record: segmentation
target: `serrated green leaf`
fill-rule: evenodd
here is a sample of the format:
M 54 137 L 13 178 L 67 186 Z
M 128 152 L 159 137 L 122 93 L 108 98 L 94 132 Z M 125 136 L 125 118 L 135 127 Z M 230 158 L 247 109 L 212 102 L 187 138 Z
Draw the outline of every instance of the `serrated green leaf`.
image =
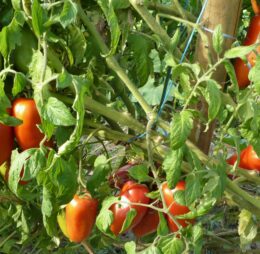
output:
M 43 34 L 44 30 L 44 24 L 45 20 L 44 17 L 44 13 L 43 9 L 40 4 L 38 0 L 34 0 L 32 6 L 32 23 L 33 29 L 35 33 L 38 38 Z
M 185 247 L 185 246 L 182 240 L 174 237 L 170 237 L 166 238 L 162 238 L 159 243 L 159 247 L 161 250 L 163 254 L 180 254 L 184 251 Z
M 207 81 L 207 84 L 205 92 L 205 98 L 208 104 L 208 121 L 210 122 L 215 119 L 219 112 L 222 104 L 222 100 L 220 91 L 218 83 L 214 80 L 211 79 Z
M 75 22 L 77 15 L 77 8 L 76 3 L 75 3 L 70 0 L 65 0 L 64 3 L 62 11 L 60 17 L 59 16 L 60 22 L 63 28 L 65 28 L 70 24 L 74 22 Z
M 57 79 L 57 89 L 64 89 L 69 87 L 72 83 L 72 79 L 73 79 L 71 75 L 65 70 L 63 70 L 61 74 L 60 73 Z
M 97 0 L 98 3 L 106 17 L 110 30 L 111 36 L 111 41 L 110 48 L 111 46 L 110 52 L 106 55 L 113 55 L 116 51 L 120 38 L 121 33 L 120 28 L 116 14 L 115 14 L 113 6 L 112 1 L 102 0 Z
M 185 183 L 186 181 L 185 194 L 185 198 L 187 206 L 189 206 L 196 200 L 200 197 L 201 191 L 201 187 L 200 180 L 198 176 L 194 174 L 189 174 L 186 178 Z
M 114 203 L 118 202 L 118 197 L 107 197 L 102 203 L 102 207 L 98 215 L 96 220 L 96 224 L 99 230 L 104 233 L 107 233 L 108 230 L 113 221 L 113 212 L 109 209 Z
M 134 241 L 129 242 L 125 243 L 124 247 L 127 254 L 136 254 L 136 245 Z
M 64 103 L 56 98 L 52 97 L 49 97 L 47 102 L 45 106 L 44 104 L 44 111 L 43 118 L 48 121 L 52 123 L 57 126 L 71 126 L 75 125 L 76 121 L 76 120 L 72 115 L 70 111 Z
M 152 67 L 152 60 L 150 56 L 150 54 L 153 44 L 144 37 L 140 35 L 136 34 L 130 34 L 128 38 L 129 47 L 130 49 L 133 53 L 134 59 L 133 64 L 135 72 L 137 77 L 136 77 L 139 82 L 138 87 L 139 85 L 141 86 L 147 83 Z
M 168 234 L 169 232 L 167 224 L 167 221 L 164 214 L 160 212 L 158 212 L 159 216 L 159 224 L 157 230 L 157 235 L 164 236 Z
M 172 150 L 166 157 L 163 163 L 163 169 L 166 173 L 166 179 L 169 186 L 169 188 L 171 188 L 175 186 L 179 180 L 179 179 L 181 172 L 181 167 L 184 153 L 183 152 L 183 148 L 180 148 L 176 150 Z
M 21 92 L 22 92 L 26 84 L 26 82 L 27 82 L 25 77 L 24 74 L 17 72 L 15 75 L 13 89 L 12 87 L 12 92 L 13 96 L 15 96 Z
M 152 179 L 149 175 L 149 171 L 147 166 L 143 165 L 137 165 L 132 167 L 131 167 L 129 171 L 130 176 L 136 180 L 140 182 L 142 182 L 151 181 Z
M 125 219 L 121 229 L 120 232 L 121 233 L 122 233 L 128 229 L 131 225 L 134 219 L 137 214 L 137 213 L 136 209 L 132 208 L 131 207 L 129 211 L 128 211 Z
M 177 113 L 173 115 L 171 125 L 170 139 L 171 143 L 171 148 L 173 149 L 177 149 L 184 145 L 185 142 L 190 134 L 193 127 L 193 114 L 189 110 L 185 110 L 180 113 Z
M 249 75 L 249 79 L 253 82 L 254 86 L 255 89 L 258 94 L 260 95 L 260 79 L 259 75 L 260 69 L 260 56 L 258 55 L 257 54 L 256 62 L 255 66 L 250 70 Z
M 250 244 L 254 239 L 256 236 L 258 231 L 256 222 L 254 221 L 253 214 L 250 212 L 244 209 L 243 209 L 240 214 L 239 217 L 239 222 L 238 231 L 240 238 L 241 247 L 243 247 L 246 245 Z
M 221 54 L 221 53 L 223 49 L 223 45 L 224 39 L 222 30 L 222 26 L 220 25 L 218 25 L 215 29 L 213 33 L 213 47 L 217 54 Z
M 257 47 L 255 46 L 257 45 L 254 45 L 250 46 L 241 46 L 233 48 L 225 52 L 225 53 L 224 57 L 228 59 L 239 58 L 237 57 L 242 58 L 248 54 Z

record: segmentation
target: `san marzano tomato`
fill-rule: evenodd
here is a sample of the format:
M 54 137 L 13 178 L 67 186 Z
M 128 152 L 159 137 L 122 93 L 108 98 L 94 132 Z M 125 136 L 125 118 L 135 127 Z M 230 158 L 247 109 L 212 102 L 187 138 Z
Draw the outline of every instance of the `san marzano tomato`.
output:
M 120 232 L 127 215 L 131 208 L 135 209 L 137 213 L 130 226 L 128 229 L 132 228 L 138 224 L 142 219 L 147 211 L 147 207 L 135 205 L 131 205 L 128 203 L 135 203 L 148 204 L 149 202 L 149 198 L 145 196 L 149 191 L 147 187 L 145 185 L 139 184 L 133 181 L 129 181 L 124 184 L 124 185 L 121 190 L 120 195 L 119 195 L 121 199 L 120 198 L 121 203 L 112 205 L 110 209 L 113 213 L 114 218 L 113 222 L 110 227 L 111 231 L 117 236 Z
M 148 209 L 145 215 L 139 224 L 133 228 L 133 232 L 135 235 L 135 236 L 139 238 L 150 234 L 156 231 L 159 224 L 160 219 L 159 218 L 159 212 L 153 209 L 149 208 Z M 158 204 L 158 207 L 162 207 L 162 203 Z
M 66 207 L 66 219 L 67 233 L 71 241 L 76 242 L 80 242 L 87 238 L 90 234 L 95 223 L 96 218 L 97 214 L 98 201 L 92 198 L 89 193 L 86 193 L 82 196 L 75 195 L 71 201 Z
M 248 77 L 250 65 L 252 68 L 255 64 L 256 59 L 256 55 L 255 52 L 250 52 L 247 56 L 247 63 L 243 62 L 240 58 L 236 59 L 234 65 L 239 87 L 243 88 L 247 87 L 250 83 L 250 82 Z M 246 38 L 243 44 L 243 45 L 248 46 L 253 44 L 257 42 L 260 32 L 260 22 L 259 7 L 256 0 L 251 0 L 254 11 L 256 15 L 252 18 L 249 26 Z M 256 50 L 259 54 L 260 52 L 260 47 L 258 46 Z
M 190 211 L 188 207 L 178 204 L 174 199 L 174 193 L 179 190 L 185 190 L 185 182 L 183 181 L 181 181 L 177 183 L 176 187 L 172 190 L 169 188 L 167 182 L 163 183 L 162 188 L 163 193 L 164 197 L 167 207 L 170 207 L 170 212 L 173 216 L 186 214 L 187 213 Z M 172 232 L 174 232 L 178 231 L 178 227 L 174 222 L 168 215 L 167 218 L 167 219 L 169 227 Z M 189 224 L 194 222 L 194 220 L 191 220 L 179 219 L 177 220 L 180 225 L 184 227 L 188 226 Z
M 14 100 L 13 107 L 13 116 L 23 121 L 21 125 L 14 127 L 15 136 L 20 147 L 24 150 L 31 148 L 37 148 L 44 137 L 44 134 L 40 132 L 40 131 L 37 126 L 37 125 L 41 124 L 41 119 L 37 110 L 36 104 L 35 103 L 33 99 L 21 98 Z M 51 142 L 49 142 L 45 144 L 51 146 Z

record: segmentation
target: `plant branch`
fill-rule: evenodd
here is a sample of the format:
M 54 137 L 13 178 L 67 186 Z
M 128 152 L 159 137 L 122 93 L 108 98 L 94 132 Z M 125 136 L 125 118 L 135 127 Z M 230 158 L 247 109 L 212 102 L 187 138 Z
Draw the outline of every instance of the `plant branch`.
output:
M 132 94 L 136 99 L 146 113 L 150 112 L 151 110 L 150 106 L 148 104 L 144 99 L 135 85 L 129 78 L 123 69 L 118 63 L 116 59 L 112 56 L 107 56 L 105 59 L 108 65 L 118 76 L 124 83 Z M 83 23 L 87 28 L 91 34 L 95 39 L 99 47 L 102 54 L 107 55 L 108 55 L 109 51 L 108 47 L 107 46 L 104 42 L 100 34 L 97 30 L 95 26 L 91 23 L 89 19 L 80 5 L 81 4 L 77 4 L 79 17 L 80 17 Z
M 87 240 L 81 242 L 82 245 L 89 254 L 94 254 L 93 250 L 92 249 L 88 243 L 85 241 Z

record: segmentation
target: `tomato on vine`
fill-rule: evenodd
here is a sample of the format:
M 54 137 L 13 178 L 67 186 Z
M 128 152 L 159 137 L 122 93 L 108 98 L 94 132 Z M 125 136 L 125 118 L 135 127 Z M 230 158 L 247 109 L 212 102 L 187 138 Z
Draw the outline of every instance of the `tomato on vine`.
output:
M 255 64 L 256 58 L 257 56 L 255 52 L 250 52 L 247 56 L 247 61 L 249 62 L 245 63 L 242 59 L 239 58 L 235 60 L 234 66 L 238 83 L 239 88 L 246 88 L 250 83 L 248 76 L 250 68 L 254 66 Z M 248 30 L 246 38 L 243 44 L 244 46 L 248 46 L 253 44 L 257 42 L 259 34 L 260 34 L 260 11 L 259 5 L 258 5 L 256 0 L 251 0 L 252 6 L 255 13 L 255 15 L 251 20 Z M 256 50 L 257 50 L 258 54 L 260 53 L 260 46 L 258 46 Z
M 12 108 L 13 112 L 13 116 L 23 121 L 24 122 L 20 125 L 15 127 L 14 128 L 15 135 L 17 142 L 22 149 L 23 150 L 39 147 L 40 143 L 44 137 L 44 134 L 40 132 L 40 131 L 36 125 L 41 124 L 41 119 L 39 114 L 34 100 L 32 99 L 22 98 L 18 98 L 13 102 L 13 106 Z M 45 143 L 48 146 L 52 146 L 52 142 L 50 141 Z
M 13 131 L 12 127 L 7 126 L 0 123 L 0 166 L 5 162 L 6 162 L 10 159 L 13 147 L 14 139 Z
M 96 220 L 98 204 L 97 200 L 92 198 L 89 193 L 85 193 L 79 196 L 75 195 L 71 201 L 66 207 L 66 220 L 67 234 L 70 240 L 77 243 L 81 242 L 85 239 L 90 235 Z
M 177 183 L 176 187 L 172 190 L 169 188 L 167 182 L 164 182 L 162 186 L 162 190 L 163 194 L 167 207 L 170 207 L 170 212 L 173 216 L 182 215 L 187 213 L 190 212 L 189 208 L 186 206 L 178 204 L 174 199 L 174 193 L 177 191 L 181 190 L 185 190 L 185 181 L 181 181 Z M 171 216 L 167 216 L 168 225 L 172 233 L 178 231 L 178 227 L 174 221 L 169 217 Z M 194 220 L 182 219 L 177 219 L 178 223 L 183 227 L 185 227 L 189 225 L 194 223 Z
M 124 222 L 127 216 L 127 214 L 130 210 L 132 208 L 136 210 L 136 215 L 132 222 L 130 226 L 127 230 L 132 228 L 138 224 L 142 219 L 145 215 L 147 211 L 147 207 L 136 205 L 132 205 L 128 203 L 133 203 L 148 204 L 150 200 L 146 195 L 149 191 L 146 185 L 139 184 L 133 181 L 127 181 L 123 186 L 121 190 L 119 195 L 120 197 L 120 203 L 113 204 L 110 209 L 113 213 L 113 217 L 114 217 L 113 221 L 110 227 L 111 231 L 116 235 L 118 235 L 121 231 Z
M 158 226 L 160 221 L 159 216 L 159 214 L 157 210 L 150 208 L 149 207 L 145 215 L 139 224 L 133 228 L 133 233 L 134 233 L 136 237 L 140 238 L 142 237 L 150 234 L 156 232 Z M 162 207 L 162 205 L 161 203 L 156 206 L 158 207 Z

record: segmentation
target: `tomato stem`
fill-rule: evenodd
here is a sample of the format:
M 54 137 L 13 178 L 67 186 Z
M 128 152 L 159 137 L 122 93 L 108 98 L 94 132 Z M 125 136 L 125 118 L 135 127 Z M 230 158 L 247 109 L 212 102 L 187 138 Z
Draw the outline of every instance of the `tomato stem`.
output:
M 94 254 L 94 253 L 91 247 L 87 242 L 88 241 L 82 241 L 81 243 L 82 245 L 89 254 Z

